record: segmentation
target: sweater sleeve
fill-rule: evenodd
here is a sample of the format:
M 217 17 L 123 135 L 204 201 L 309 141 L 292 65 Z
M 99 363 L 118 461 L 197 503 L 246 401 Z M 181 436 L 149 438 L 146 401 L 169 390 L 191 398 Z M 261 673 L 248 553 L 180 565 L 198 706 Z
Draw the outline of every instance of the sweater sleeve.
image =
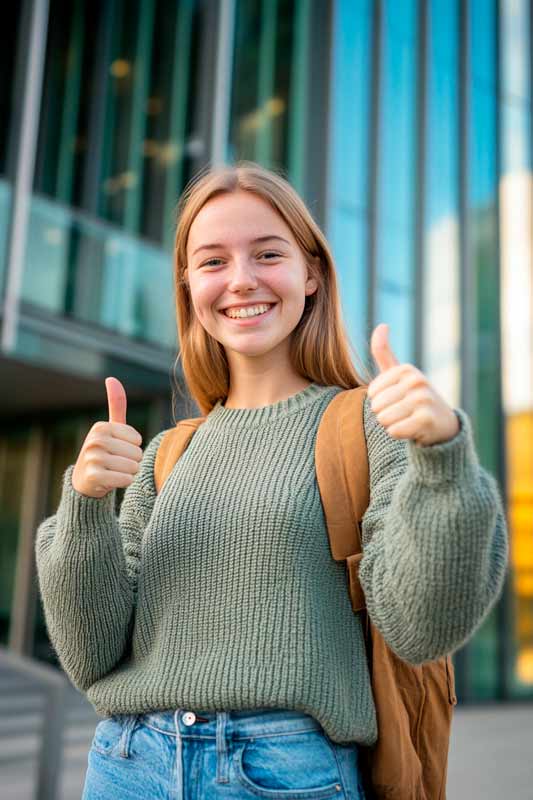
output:
M 132 482 L 125 490 L 118 519 L 115 514 L 115 489 L 102 498 L 92 498 L 78 492 L 72 485 L 73 463 L 64 471 L 61 497 L 56 513 L 43 521 L 37 529 L 35 547 L 37 574 L 48 634 L 62 666 L 74 685 L 83 692 L 113 668 L 122 657 L 130 637 L 133 624 L 142 537 L 152 511 L 156 496 L 153 472 L 156 452 L 165 430 L 153 438 L 144 450 L 139 469 Z
M 378 421 L 371 407 L 369 397 L 364 398 L 364 422 L 369 464 L 370 501 L 362 521 L 363 554 L 358 571 L 371 621 L 400 658 L 415 665 L 450 654 L 463 645 L 480 626 L 500 596 L 508 562 L 508 535 L 503 506 L 496 479 L 479 464 L 469 418 L 462 409 L 453 409 L 460 422 L 460 430 L 452 440 L 423 447 L 410 440 L 393 439 Z

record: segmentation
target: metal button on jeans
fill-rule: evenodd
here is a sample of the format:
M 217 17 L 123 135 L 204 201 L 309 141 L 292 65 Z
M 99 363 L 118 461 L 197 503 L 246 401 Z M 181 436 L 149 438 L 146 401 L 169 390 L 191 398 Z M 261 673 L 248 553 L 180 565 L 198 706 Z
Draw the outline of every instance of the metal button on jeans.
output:
M 194 724 L 196 720 L 196 715 L 194 712 L 188 711 L 190 712 L 185 712 L 182 716 L 182 720 L 184 724 L 189 726 Z

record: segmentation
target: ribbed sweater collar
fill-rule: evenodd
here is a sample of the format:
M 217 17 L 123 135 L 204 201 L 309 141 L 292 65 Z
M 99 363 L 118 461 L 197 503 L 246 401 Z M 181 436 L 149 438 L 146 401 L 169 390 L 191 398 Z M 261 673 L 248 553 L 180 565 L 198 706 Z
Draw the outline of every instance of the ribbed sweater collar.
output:
M 287 398 L 271 404 L 254 408 L 226 408 L 219 399 L 207 416 L 206 424 L 213 425 L 218 427 L 229 426 L 259 426 L 270 423 L 274 419 L 278 420 L 299 411 L 315 402 L 327 391 L 333 388 L 314 382 L 305 388 Z

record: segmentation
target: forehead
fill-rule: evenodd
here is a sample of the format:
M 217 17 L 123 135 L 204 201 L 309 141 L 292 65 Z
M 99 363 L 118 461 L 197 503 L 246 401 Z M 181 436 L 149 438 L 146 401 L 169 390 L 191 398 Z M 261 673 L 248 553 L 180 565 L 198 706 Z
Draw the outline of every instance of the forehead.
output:
M 267 201 L 249 192 L 240 191 L 214 197 L 205 204 L 196 216 L 190 228 L 186 249 L 191 252 L 197 247 L 214 242 L 231 245 L 243 244 L 252 239 L 271 234 L 279 235 L 295 243 L 290 229 L 283 219 Z

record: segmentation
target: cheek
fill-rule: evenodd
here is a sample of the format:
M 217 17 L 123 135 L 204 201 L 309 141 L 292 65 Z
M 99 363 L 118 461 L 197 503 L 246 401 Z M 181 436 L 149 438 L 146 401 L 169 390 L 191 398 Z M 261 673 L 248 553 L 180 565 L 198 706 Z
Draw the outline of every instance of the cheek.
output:
M 194 308 L 198 316 L 202 317 L 209 313 L 212 308 L 216 306 L 217 300 L 221 293 L 214 282 L 199 282 L 191 286 L 191 295 Z

